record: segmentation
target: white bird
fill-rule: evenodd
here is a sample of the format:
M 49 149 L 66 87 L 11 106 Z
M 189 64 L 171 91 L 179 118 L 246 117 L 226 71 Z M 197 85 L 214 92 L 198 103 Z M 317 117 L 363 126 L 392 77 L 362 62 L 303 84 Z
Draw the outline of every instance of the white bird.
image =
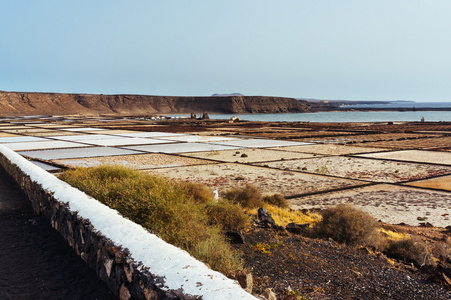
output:
M 214 199 L 219 199 L 219 194 L 217 190 L 215 190 L 213 191 L 214 195 Z

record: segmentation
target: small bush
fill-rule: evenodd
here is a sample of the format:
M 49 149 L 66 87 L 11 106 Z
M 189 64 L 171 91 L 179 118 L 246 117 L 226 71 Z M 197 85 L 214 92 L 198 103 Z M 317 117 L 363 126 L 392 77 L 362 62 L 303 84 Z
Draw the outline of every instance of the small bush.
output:
M 340 204 L 336 206 L 322 211 L 322 221 L 318 222 L 315 228 L 315 233 L 320 236 L 325 237 L 329 237 L 339 242 L 355 245 L 360 244 L 377 244 L 379 237 L 377 229 L 378 225 L 376 220 L 369 214 L 348 204 Z
M 196 258 L 206 263 L 214 270 L 217 270 L 226 273 L 229 271 L 242 270 L 243 268 L 242 254 L 239 250 L 235 250 L 231 249 L 230 245 L 226 237 L 222 234 L 217 234 L 216 233 L 211 235 L 211 238 L 201 241 L 194 246 L 193 253 L 196 253 Z
M 289 206 L 287 200 L 280 194 L 274 194 L 270 196 L 265 196 L 263 199 L 264 202 L 269 204 L 283 208 L 287 208 Z
M 263 199 L 262 195 L 258 189 L 252 185 L 247 185 L 242 188 L 236 188 L 225 192 L 223 196 L 234 203 L 238 203 L 245 208 L 252 208 L 259 207 L 263 206 Z
M 190 182 L 180 182 L 180 185 L 187 195 L 191 196 L 195 203 L 200 204 L 205 204 L 210 201 L 214 198 L 213 192 L 203 184 Z
M 398 259 L 402 260 L 405 262 L 412 262 L 420 266 L 427 264 L 433 264 L 432 257 L 429 253 L 426 244 L 420 239 L 416 237 L 406 238 L 399 240 L 395 240 L 389 241 L 387 247 L 384 252 L 389 256 Z
M 437 242 L 434 244 L 432 252 L 433 252 L 433 256 L 443 263 L 450 262 L 451 262 L 451 237 L 449 237 L 444 241 L 446 242 Z
M 250 217 L 246 215 L 243 209 L 239 204 L 233 203 L 226 199 L 222 199 L 217 202 L 210 202 L 205 206 L 207 213 L 210 225 L 215 225 L 219 226 L 224 230 L 234 230 L 238 231 L 247 228 L 250 224 Z

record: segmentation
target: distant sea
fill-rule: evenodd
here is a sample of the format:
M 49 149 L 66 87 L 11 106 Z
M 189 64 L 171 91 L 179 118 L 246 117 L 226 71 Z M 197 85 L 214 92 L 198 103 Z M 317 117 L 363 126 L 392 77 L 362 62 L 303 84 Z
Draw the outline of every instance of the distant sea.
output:
M 386 108 L 410 108 L 413 110 L 405 111 L 343 111 L 306 113 L 292 113 L 270 114 L 209 114 L 211 119 L 229 119 L 234 116 L 242 120 L 257 121 L 272 121 L 276 122 L 280 121 L 295 122 L 374 122 L 421 121 L 422 117 L 426 122 L 431 121 L 451 121 L 451 111 L 415 111 L 414 108 L 451 108 L 451 102 L 402 102 L 383 104 L 350 105 L 342 106 L 345 108 L 365 108 L 369 109 Z

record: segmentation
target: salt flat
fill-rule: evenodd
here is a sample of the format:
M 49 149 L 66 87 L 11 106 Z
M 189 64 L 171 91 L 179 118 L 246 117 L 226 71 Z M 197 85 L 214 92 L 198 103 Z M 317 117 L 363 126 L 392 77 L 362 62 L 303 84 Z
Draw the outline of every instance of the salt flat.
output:
M 316 157 L 312 154 L 291 152 L 265 149 L 260 149 L 251 148 L 247 149 L 235 150 L 213 151 L 207 152 L 189 153 L 183 154 L 188 156 L 209 159 L 217 161 L 228 162 L 236 162 L 245 163 L 260 162 L 280 160 L 287 160 L 305 158 L 309 158 Z
M 310 153 L 326 155 L 344 155 L 360 153 L 375 152 L 384 151 L 384 149 L 377 148 L 363 147 L 359 147 L 343 145 L 333 144 L 307 144 L 309 145 L 297 146 L 292 146 L 284 147 L 279 150 L 298 152 Z
M 71 120 L 62 121 L 58 124 L 35 124 L 25 122 L 21 125 L 4 123 L 0 127 L 0 143 L 21 150 L 20 154 L 68 167 L 91 166 L 106 164 L 119 164 L 177 179 L 205 183 L 208 187 L 221 191 L 250 184 L 255 186 L 265 194 L 280 193 L 288 197 L 297 197 L 289 200 L 293 208 L 325 207 L 341 203 L 351 203 L 364 209 L 385 222 L 418 225 L 417 217 L 427 217 L 427 221 L 438 226 L 446 226 L 450 224 L 449 218 L 451 198 L 451 166 L 450 137 L 441 132 L 394 133 L 362 134 L 356 132 L 315 130 L 295 128 L 288 133 L 285 127 L 275 133 L 273 127 L 267 129 L 269 133 L 275 135 L 262 138 L 241 138 L 229 135 L 219 136 L 213 133 L 227 134 L 227 128 L 214 128 L 215 131 L 205 130 L 195 134 L 126 130 L 118 129 L 128 122 L 123 120 L 108 129 L 95 128 L 103 119 L 87 119 L 84 127 L 81 119 L 73 118 L 78 124 L 70 124 Z M 282 131 L 295 137 L 317 134 L 318 137 L 301 138 L 302 142 L 272 139 Z M 74 148 L 54 149 L 70 145 L 75 147 L 78 142 L 84 144 Z M 55 171 L 54 166 L 43 164 L 43 168 Z M 38 151 L 34 147 L 53 148 Z M 229 127 L 232 133 L 240 132 L 235 128 Z M 259 128 L 252 131 L 258 135 Z M 408 150 L 414 148 L 423 150 Z
M 286 141 L 277 140 L 259 139 L 241 139 L 239 140 L 231 140 L 227 141 L 215 142 L 217 144 L 228 146 L 242 147 L 251 148 L 264 148 L 277 147 L 298 146 L 307 145 L 311 143 L 298 142 Z
M 424 219 L 418 221 L 418 217 L 424 218 L 433 225 L 438 226 L 445 227 L 451 224 L 450 218 L 451 212 L 451 192 L 433 191 L 410 187 L 406 187 L 384 184 L 377 185 L 356 188 L 351 190 L 339 191 L 323 194 L 291 199 L 289 201 L 291 207 L 295 209 L 300 208 L 325 208 L 342 203 L 349 203 L 366 211 L 376 218 L 381 220 L 386 223 L 397 224 L 402 222 L 414 226 L 418 226 Z
M 85 127 L 74 127 L 72 128 L 64 128 L 60 130 L 72 131 L 83 132 L 99 131 L 106 130 L 101 128 Z
M 53 141 L 48 141 L 28 142 L 8 143 L 3 145 L 7 147 L 10 149 L 15 151 L 36 150 L 52 149 L 73 148 L 88 147 L 88 145 L 85 145 L 78 143 L 63 141 Z
M 415 163 L 397 162 L 386 160 L 379 160 L 355 157 L 334 156 L 324 157 L 300 160 L 295 160 L 264 163 L 271 168 L 294 170 L 304 172 L 326 175 L 376 182 L 382 182 L 391 183 L 415 180 L 423 178 L 427 178 L 447 174 L 451 174 L 451 167 L 441 166 L 435 166 L 424 164 Z
M 129 150 L 110 147 L 88 147 L 84 148 L 59 149 L 47 150 L 23 151 L 18 153 L 25 156 L 37 159 L 47 160 L 58 159 L 80 158 L 85 157 L 110 156 L 123 155 L 138 154 L 142 154 L 141 152 Z
M 166 144 L 177 143 L 174 141 L 164 140 L 160 140 L 147 138 L 117 137 L 109 137 L 111 138 L 93 139 L 87 139 L 85 140 L 81 139 L 76 141 L 92 145 L 101 146 L 119 146 L 140 145 L 147 145 L 162 144 Z
M 184 136 L 185 134 L 176 133 L 158 132 L 135 132 L 133 133 L 124 133 L 118 134 L 119 136 L 132 137 L 147 137 L 152 138 L 163 137 L 167 137 Z
M 213 142 L 226 141 L 230 141 L 239 140 L 239 139 L 231 137 L 219 136 L 213 136 L 193 135 L 180 135 L 178 136 L 172 136 L 160 137 L 166 140 L 167 140 L 183 142 L 190 142 L 188 143 L 197 142 Z
M 276 170 L 268 168 L 245 165 L 230 163 L 221 163 L 223 164 L 203 165 L 175 168 L 159 169 L 155 171 L 162 175 L 176 179 L 203 183 L 212 188 L 222 192 L 228 189 L 234 188 L 248 184 L 254 185 L 263 193 L 279 193 L 285 196 L 290 196 L 304 194 L 319 191 L 324 191 L 347 187 L 358 186 L 366 183 L 360 181 L 335 178 L 280 170 Z
M 45 163 L 38 161 L 31 161 L 32 163 L 49 172 L 56 171 L 61 171 L 61 168 L 54 166 L 50 164 Z
M 135 146 L 128 146 L 123 148 L 126 149 L 152 153 L 181 153 L 194 152 L 211 151 L 232 150 L 241 148 L 237 147 L 221 145 L 202 143 L 176 143 L 172 144 L 149 145 Z
M 451 153 L 449 152 L 430 151 L 420 150 L 405 150 L 401 151 L 394 151 L 378 153 L 373 153 L 357 155 L 363 157 L 376 158 L 396 160 L 417 162 L 421 162 L 437 164 L 442 164 L 451 165 Z
M 203 164 L 212 164 L 213 162 L 205 160 L 164 154 L 139 154 L 135 155 L 110 156 L 74 159 L 68 159 L 52 160 L 52 162 L 69 167 L 90 167 L 104 165 L 121 165 L 141 170 L 148 169 L 170 167 L 176 167 Z
M 49 139 L 42 138 L 38 137 L 30 136 L 14 136 L 12 137 L 1 137 L 0 140 L 0 144 L 9 143 L 32 142 L 43 141 L 49 141 Z
M 120 139 L 123 137 L 110 135 L 97 134 L 99 135 L 93 134 L 75 134 L 77 135 L 57 136 L 53 138 L 58 140 L 73 141 L 86 141 L 91 140 L 110 139 Z

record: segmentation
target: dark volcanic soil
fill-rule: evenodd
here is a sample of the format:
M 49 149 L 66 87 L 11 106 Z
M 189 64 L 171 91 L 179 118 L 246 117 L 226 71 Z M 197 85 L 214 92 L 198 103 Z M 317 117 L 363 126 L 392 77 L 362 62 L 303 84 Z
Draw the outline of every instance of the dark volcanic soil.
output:
M 88 267 L 75 253 L 43 217 L 36 217 L 26 196 L 16 186 L 4 172 L 0 169 L 0 236 L 2 241 L 0 245 L 0 299 L 116 299 L 105 285 L 96 276 L 95 272 Z
M 418 271 L 414 271 L 402 264 L 390 262 L 384 255 L 369 254 L 365 249 L 359 249 L 343 245 L 331 240 L 312 239 L 285 232 L 279 232 L 272 229 L 255 228 L 245 234 L 246 243 L 235 247 L 244 252 L 245 266 L 252 272 L 254 280 L 254 292 L 260 294 L 267 288 L 272 288 L 281 300 L 292 292 L 309 299 L 433 299 L 451 299 L 451 291 L 442 286 L 429 281 L 428 276 Z M 271 245 L 266 254 L 256 247 L 259 243 Z

